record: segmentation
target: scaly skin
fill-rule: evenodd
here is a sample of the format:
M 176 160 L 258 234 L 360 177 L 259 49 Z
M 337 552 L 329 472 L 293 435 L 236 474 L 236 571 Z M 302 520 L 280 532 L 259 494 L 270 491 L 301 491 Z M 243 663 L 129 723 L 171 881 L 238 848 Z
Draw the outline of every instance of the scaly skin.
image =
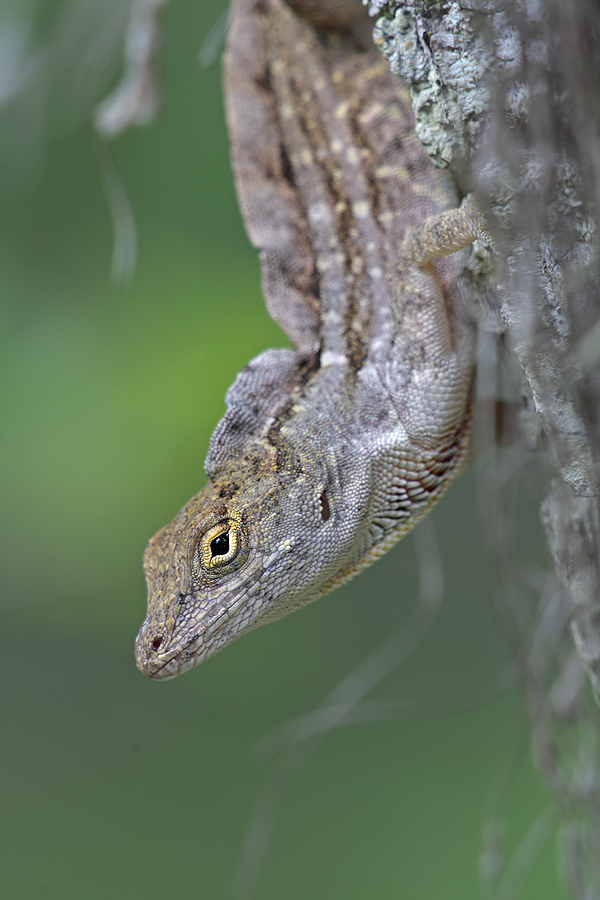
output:
M 300 19 L 279 0 L 235 0 L 226 56 L 225 81 L 233 165 L 241 208 L 249 235 L 262 257 L 264 293 L 270 314 L 283 326 L 296 349 L 266 351 L 244 368 L 227 394 L 227 412 L 213 436 L 205 466 L 210 481 L 148 545 L 144 562 L 149 595 L 147 617 L 136 642 L 138 668 L 155 679 L 170 678 L 193 666 L 251 628 L 277 618 L 338 586 L 380 556 L 430 509 L 458 471 L 468 443 L 473 365 L 473 335 L 456 314 L 456 280 L 464 260 L 456 251 L 482 232 L 479 219 L 468 203 L 455 211 L 456 197 L 447 176 L 433 168 L 414 136 L 408 93 L 358 31 L 324 35 Z

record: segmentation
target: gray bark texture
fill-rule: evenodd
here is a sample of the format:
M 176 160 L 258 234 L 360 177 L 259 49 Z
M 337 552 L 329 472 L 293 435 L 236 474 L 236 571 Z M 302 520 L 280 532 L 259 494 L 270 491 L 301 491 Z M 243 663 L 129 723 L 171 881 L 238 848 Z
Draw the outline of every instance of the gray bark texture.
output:
M 375 40 L 394 71 L 411 84 L 417 132 L 435 164 L 450 167 L 464 193 L 471 192 L 485 214 L 497 253 L 496 272 L 478 271 L 483 306 L 497 305 L 498 328 L 520 375 L 523 397 L 522 440 L 547 456 L 553 473 L 549 493 L 542 505 L 541 516 L 554 566 L 554 578 L 539 590 L 537 607 L 528 619 L 521 609 L 510 629 L 520 633 L 520 661 L 526 687 L 536 760 L 555 798 L 561 824 L 564 879 L 573 898 L 600 898 L 600 804 L 599 771 L 600 716 L 563 633 L 570 626 L 578 658 L 589 674 L 595 697 L 600 700 L 600 252 L 600 4 L 591 0 L 464 0 L 442 3 L 414 0 L 402 3 L 371 0 L 368 11 L 376 18 Z

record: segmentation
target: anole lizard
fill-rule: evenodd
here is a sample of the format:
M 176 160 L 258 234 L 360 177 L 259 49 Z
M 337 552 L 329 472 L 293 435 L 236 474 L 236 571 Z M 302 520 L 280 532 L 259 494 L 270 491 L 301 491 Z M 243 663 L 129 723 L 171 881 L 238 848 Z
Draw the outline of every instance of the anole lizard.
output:
M 225 58 L 225 88 L 233 167 L 241 209 L 250 239 L 260 251 L 266 307 L 296 348 L 265 351 L 246 366 L 226 395 L 227 412 L 213 434 L 205 466 L 210 482 L 148 543 L 144 563 L 149 595 L 147 616 L 136 643 L 138 668 L 155 679 L 169 678 L 189 669 L 253 627 L 280 617 L 338 586 L 384 553 L 434 505 L 461 465 L 469 440 L 473 370 L 473 333 L 458 315 L 456 279 L 465 261 L 457 252 L 482 233 L 479 217 L 468 203 L 459 208 L 450 178 L 434 168 L 415 137 L 407 88 L 389 72 L 358 23 L 338 31 L 322 31 L 298 16 L 281 0 L 234 0 Z

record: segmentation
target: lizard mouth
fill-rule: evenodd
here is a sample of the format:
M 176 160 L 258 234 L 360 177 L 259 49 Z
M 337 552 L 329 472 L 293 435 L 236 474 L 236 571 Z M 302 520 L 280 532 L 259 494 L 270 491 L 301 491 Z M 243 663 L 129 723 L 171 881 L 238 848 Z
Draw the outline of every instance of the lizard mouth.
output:
M 144 672 L 154 680 L 160 680 L 165 681 L 176 677 L 179 673 L 179 667 L 176 665 L 172 665 L 168 662 L 161 665 L 156 670 Z

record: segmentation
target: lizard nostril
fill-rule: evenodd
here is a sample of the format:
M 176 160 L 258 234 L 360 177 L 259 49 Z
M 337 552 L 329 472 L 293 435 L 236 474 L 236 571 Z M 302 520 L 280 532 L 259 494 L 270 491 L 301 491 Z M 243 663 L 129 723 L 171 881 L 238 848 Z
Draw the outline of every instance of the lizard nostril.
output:
M 160 647 L 162 643 L 162 636 L 161 636 L 154 638 L 151 643 L 154 650 L 158 650 Z

